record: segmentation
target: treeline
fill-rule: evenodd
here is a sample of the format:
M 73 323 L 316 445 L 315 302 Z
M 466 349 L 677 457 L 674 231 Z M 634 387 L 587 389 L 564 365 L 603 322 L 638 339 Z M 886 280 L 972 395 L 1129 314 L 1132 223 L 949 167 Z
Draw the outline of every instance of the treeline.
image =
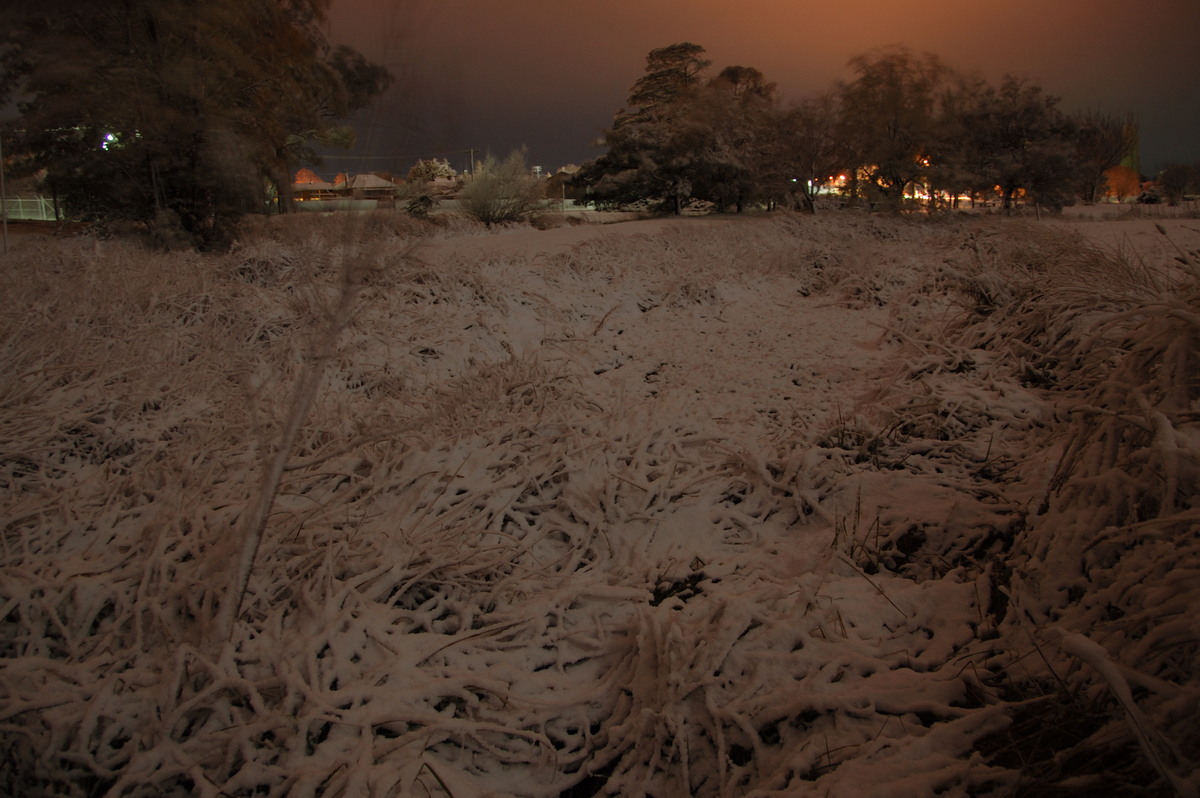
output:
M 21 117 L 4 134 L 4 148 L 14 167 L 44 174 L 43 184 L 63 213 L 77 219 L 135 219 L 184 244 L 219 246 L 228 237 L 231 222 L 246 212 L 262 212 L 271 198 L 288 207 L 292 174 L 298 165 L 315 162 L 314 144 L 351 144 L 355 132 L 339 122 L 383 91 L 392 79 L 387 71 L 348 47 L 330 45 L 324 34 L 329 0 L 255 0 L 199 3 L 192 0 L 41 0 L 0 7 L 0 106 L 15 101 Z
M 685 42 L 650 51 L 643 76 L 632 85 L 626 107 L 617 113 L 603 140 L 609 152 L 583 166 L 576 182 L 587 187 L 590 199 L 602 208 L 648 203 L 677 214 L 690 200 L 708 201 L 721 210 L 740 210 L 749 204 L 788 205 L 813 211 L 815 196 L 835 175 L 847 176 L 846 193 L 853 199 L 897 209 L 914 187 L 933 202 L 955 202 L 958 197 L 997 197 L 1007 209 L 1020 198 L 1054 210 L 1078 197 L 1094 202 L 1105 188 L 1105 172 L 1135 155 L 1137 131 L 1133 117 L 1096 113 L 1068 114 L 1060 108 L 1058 99 L 1027 79 L 1007 75 L 996 84 L 954 70 L 933 55 L 890 47 L 858 56 L 851 60 L 853 79 L 786 108 L 780 104 L 776 86 L 754 67 L 730 66 L 711 76 L 703 46 Z

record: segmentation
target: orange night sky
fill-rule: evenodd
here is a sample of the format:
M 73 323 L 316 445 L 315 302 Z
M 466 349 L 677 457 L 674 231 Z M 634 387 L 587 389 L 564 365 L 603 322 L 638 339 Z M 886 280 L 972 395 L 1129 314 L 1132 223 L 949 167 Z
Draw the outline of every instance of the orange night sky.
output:
M 684 40 L 705 46 L 715 70 L 733 64 L 756 67 L 778 84 L 785 102 L 826 89 L 849 75 L 845 62 L 852 56 L 882 45 L 897 44 L 937 54 L 952 67 L 994 78 L 1009 71 L 1036 80 L 1069 110 L 1094 109 L 1111 113 L 1135 112 L 1140 122 L 1142 171 L 1155 172 L 1167 161 L 1200 161 L 1200 3 L 1195 0 L 918 0 L 740 0 L 610 0 L 592 3 L 564 0 L 333 0 L 330 37 L 352 45 L 393 70 L 398 82 L 371 113 L 359 116 L 360 143 L 353 155 L 329 159 L 331 169 L 404 171 L 416 156 L 446 155 L 460 170 L 468 163 L 467 148 L 503 155 L 518 146 L 528 146 L 530 162 L 550 169 L 595 157 L 604 150 L 591 145 L 641 73 L 648 50 Z

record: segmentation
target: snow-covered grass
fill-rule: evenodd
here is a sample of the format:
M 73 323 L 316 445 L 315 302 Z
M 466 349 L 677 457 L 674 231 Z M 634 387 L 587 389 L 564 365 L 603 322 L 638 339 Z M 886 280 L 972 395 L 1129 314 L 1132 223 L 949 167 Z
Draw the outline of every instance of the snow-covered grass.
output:
M 8 752 L 0 792 L 27 795 L 774 795 L 1195 794 L 1200 710 L 1200 540 L 1200 231 L 1164 220 L 1154 255 L 1090 244 L 1072 226 L 998 219 L 920 221 L 833 213 L 815 218 L 692 219 L 536 230 L 414 226 L 387 217 L 274 220 L 222 257 L 145 253 L 134 242 L 26 239 L 2 264 L 0 450 L 4 529 L 0 547 L 0 746 Z
M 1074 757 L 1096 759 L 1097 775 L 1089 788 L 1112 790 L 1115 784 L 1147 784 L 1159 777 L 1181 795 L 1197 794 L 1195 751 L 1200 751 L 1200 684 L 1200 639 L 1194 618 L 1200 599 L 1200 299 L 1200 247 L 1184 248 L 1172 241 L 1174 260 L 1149 264 L 1130 251 L 1087 249 L 1052 259 L 1064 268 L 1029 276 L 1024 294 L 991 337 L 1023 371 L 1025 381 L 1052 385 L 1056 420 L 1052 428 L 1056 460 L 1031 521 L 1016 539 L 1010 560 L 1012 607 L 1005 620 L 1005 632 L 1021 662 L 1001 663 L 1013 683 L 1038 681 L 1097 722 L 1095 728 L 1077 729 L 1069 745 L 1061 744 L 1051 775 Z M 1019 640 L 1024 636 L 1039 656 L 1022 656 Z M 1130 755 L 1131 739 L 1138 743 L 1140 756 Z M 1116 698 L 1122 711 L 1109 712 Z

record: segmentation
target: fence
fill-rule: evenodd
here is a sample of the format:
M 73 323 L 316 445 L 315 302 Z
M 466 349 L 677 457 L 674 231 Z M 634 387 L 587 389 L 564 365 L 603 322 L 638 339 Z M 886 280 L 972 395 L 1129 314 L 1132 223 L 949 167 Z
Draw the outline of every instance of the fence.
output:
M 12 220 L 32 220 L 55 221 L 56 217 L 53 203 L 50 199 L 41 197 L 27 198 L 6 197 L 0 203 L 0 215 Z

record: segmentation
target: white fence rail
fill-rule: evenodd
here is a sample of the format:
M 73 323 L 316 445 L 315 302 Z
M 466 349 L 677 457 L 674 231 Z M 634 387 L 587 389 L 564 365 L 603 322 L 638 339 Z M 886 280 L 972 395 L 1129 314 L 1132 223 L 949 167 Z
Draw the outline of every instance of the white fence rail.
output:
M 56 220 L 53 202 L 49 199 L 41 197 L 29 198 L 21 198 L 7 197 L 0 201 L 0 215 L 11 220 L 33 220 L 52 221 Z

